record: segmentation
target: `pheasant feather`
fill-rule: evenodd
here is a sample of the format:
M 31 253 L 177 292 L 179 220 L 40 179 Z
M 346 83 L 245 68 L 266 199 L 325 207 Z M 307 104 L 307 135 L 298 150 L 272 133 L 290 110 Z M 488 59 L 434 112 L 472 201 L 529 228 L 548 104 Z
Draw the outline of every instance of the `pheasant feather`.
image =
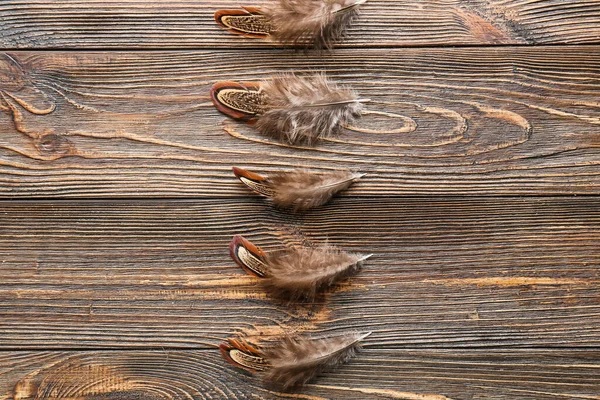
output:
M 261 373 L 265 382 L 270 385 L 284 390 L 301 386 L 326 370 L 346 362 L 355 355 L 356 351 L 360 349 L 360 343 L 372 333 L 351 333 L 321 338 L 310 338 L 298 336 L 282 338 L 275 344 L 263 349 L 258 349 L 239 339 L 231 339 L 220 345 L 220 350 L 223 355 L 230 363 L 254 373 L 257 372 Z
M 359 99 L 355 90 L 337 85 L 321 73 L 310 76 L 302 77 L 292 74 L 278 75 L 269 80 L 261 82 L 243 82 L 239 83 L 227 81 L 215 83 L 211 91 L 211 97 L 218 110 L 235 119 L 253 123 L 260 132 L 291 144 L 303 142 L 311 143 L 319 139 L 331 136 L 339 132 L 341 126 L 352 123 L 359 117 L 367 99 Z
M 289 300 L 313 300 L 318 293 L 360 270 L 365 262 L 372 255 L 365 255 L 348 253 L 338 248 L 330 246 L 311 248 L 304 247 L 288 249 L 266 253 L 246 239 L 241 236 L 235 236 L 230 245 L 230 253 L 233 259 L 244 269 L 251 274 L 261 278 L 261 284 L 266 291 L 276 297 Z
M 333 45 L 344 37 L 348 28 L 358 15 L 359 6 L 363 4 L 368 0 L 274 0 L 262 8 L 252 7 L 243 7 L 244 10 L 220 10 L 215 13 L 215 19 L 218 24 L 232 32 L 248 37 L 270 39 L 283 45 L 332 49 Z
M 233 167 L 233 172 L 239 180 L 255 192 L 272 199 L 273 203 L 282 208 L 289 208 L 295 211 L 306 210 L 326 204 L 335 194 L 346 189 L 364 175 L 345 170 L 333 171 L 319 174 L 303 170 L 299 170 L 273 173 L 265 177 L 237 167 Z

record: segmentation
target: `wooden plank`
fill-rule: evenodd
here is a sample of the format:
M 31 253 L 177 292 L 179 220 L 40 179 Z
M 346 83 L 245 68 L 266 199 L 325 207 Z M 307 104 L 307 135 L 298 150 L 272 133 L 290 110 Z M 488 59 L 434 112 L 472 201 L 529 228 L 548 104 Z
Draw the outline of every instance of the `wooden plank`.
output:
M 599 97 L 600 47 L 554 47 L 548 48 L 425 49 L 340 51 L 333 57 L 299 56 L 288 52 L 248 51 L 242 56 L 236 51 L 110 53 L 46 52 L 4 54 L 0 60 L 3 96 L 0 113 L 0 197 L 158 197 L 163 196 L 238 197 L 247 195 L 230 172 L 232 164 L 263 171 L 300 166 L 329 169 L 351 166 L 369 174 L 350 194 L 380 196 L 442 194 L 544 195 L 553 194 L 598 194 L 600 185 L 600 114 Z M 213 82 L 225 79 L 259 79 L 291 68 L 298 71 L 326 70 L 337 80 L 356 87 L 361 94 L 375 100 L 354 131 L 348 131 L 313 148 L 284 145 L 258 134 L 253 128 L 233 122 L 213 109 L 207 93 Z M 364 129 L 379 130 L 378 134 L 366 133 Z
M 411 400 L 483 399 L 598 399 L 600 351 L 594 350 L 543 350 L 529 349 L 470 351 L 425 351 L 413 350 L 391 351 L 367 347 L 348 364 L 319 378 L 315 383 L 307 386 L 300 392 L 283 394 L 265 388 L 257 378 L 250 377 L 226 364 L 215 349 L 206 351 L 60 352 L 10 352 L 0 354 L 0 393 L 1 399 L 120 399 L 256 399 L 277 399 L 294 398 L 314 400 L 337 399 L 341 398 L 366 400 L 388 398 Z
M 240 2 L 236 0 L 205 1 L 191 0 L 142 2 L 135 0 L 58 1 L 54 0 L 5 0 L 0 3 L 0 48 L 162 48 L 169 47 L 220 48 L 270 46 L 267 42 L 240 38 L 220 29 L 214 21 L 213 15 L 216 10 L 224 8 L 239 9 L 240 5 L 261 5 L 261 1 Z M 345 46 L 438 46 L 453 45 L 598 43 L 600 36 L 600 2 L 593 0 L 572 2 L 532 0 L 450 0 L 394 1 L 370 0 L 362 9 L 362 16 L 350 30 Z
M 344 199 L 303 216 L 292 216 L 267 206 L 262 199 L 252 198 L 244 200 L 160 201 L 138 202 L 4 202 L 0 219 L 0 347 L 6 349 L 89 348 L 212 348 L 233 333 L 276 335 L 296 329 L 324 333 L 353 329 L 375 331 L 367 342 L 377 347 L 470 348 L 497 346 L 543 346 L 592 347 L 600 344 L 600 247 L 600 207 L 596 198 L 550 198 L 382 199 L 357 202 Z M 350 251 L 375 254 L 362 273 L 312 306 L 284 305 L 266 296 L 260 286 L 229 259 L 228 244 L 233 234 L 243 234 L 267 250 L 303 242 L 336 244 Z

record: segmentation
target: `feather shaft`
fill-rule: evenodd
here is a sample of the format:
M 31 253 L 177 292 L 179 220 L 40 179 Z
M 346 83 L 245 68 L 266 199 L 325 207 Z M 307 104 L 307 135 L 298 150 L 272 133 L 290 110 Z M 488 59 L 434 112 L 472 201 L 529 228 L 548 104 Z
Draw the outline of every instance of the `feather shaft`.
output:
M 360 103 L 366 103 L 372 101 L 369 99 L 357 99 L 353 100 L 347 100 L 335 102 L 324 103 L 310 104 L 302 107 L 325 107 L 338 105 L 342 105 L 351 104 L 355 102 Z
M 341 9 L 332 12 L 336 13 L 340 13 L 348 11 L 348 10 L 359 6 L 366 3 L 369 0 L 356 0 L 356 1 L 341 8 Z

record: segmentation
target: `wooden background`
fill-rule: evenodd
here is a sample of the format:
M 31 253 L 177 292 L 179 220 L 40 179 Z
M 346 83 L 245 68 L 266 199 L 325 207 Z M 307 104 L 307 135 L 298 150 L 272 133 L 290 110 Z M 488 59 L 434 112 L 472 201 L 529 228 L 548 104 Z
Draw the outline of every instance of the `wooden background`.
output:
M 212 20 L 215 9 L 239 7 L 238 1 L 38 0 L 1 0 L 0 13 L 0 399 L 381 399 L 435 400 L 452 399 L 600 399 L 600 0 L 471 0 L 369 1 L 346 42 L 331 54 L 299 53 L 225 33 Z M 207 91 L 217 79 L 254 80 L 287 70 L 304 71 L 323 70 L 375 101 L 354 129 L 311 148 L 284 146 L 222 116 L 211 106 Z M 258 380 L 224 363 L 216 346 L 232 333 L 274 335 L 292 331 L 335 333 L 350 329 L 373 330 L 361 355 L 298 392 L 285 394 L 264 389 Z M 229 259 L 227 245 L 233 234 L 242 234 L 265 248 L 326 241 L 356 252 L 375 253 L 362 273 L 313 306 L 284 306 L 270 299 Z M 325 170 L 351 166 L 369 175 L 330 205 L 302 215 L 291 215 L 243 189 L 229 170 L 233 164 L 262 172 L 301 166 Z

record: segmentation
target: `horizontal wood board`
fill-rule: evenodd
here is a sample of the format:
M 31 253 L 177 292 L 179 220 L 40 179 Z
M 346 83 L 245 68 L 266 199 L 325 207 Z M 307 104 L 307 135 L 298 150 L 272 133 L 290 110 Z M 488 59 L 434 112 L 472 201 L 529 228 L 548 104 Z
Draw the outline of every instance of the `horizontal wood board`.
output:
M 262 199 L 230 200 L 119 202 L 3 202 L 0 218 L 0 349 L 123 348 L 213 348 L 233 333 L 271 337 L 295 331 L 327 334 L 351 330 L 374 331 L 366 343 L 380 349 L 421 347 L 441 349 L 539 347 L 597 348 L 600 338 L 599 231 L 600 209 L 595 198 L 397 199 L 338 199 L 329 206 L 299 217 L 274 209 Z M 242 234 L 268 251 L 288 246 L 332 244 L 353 252 L 374 254 L 361 273 L 311 305 L 284 304 L 267 296 L 256 279 L 247 275 L 229 258 L 228 243 L 234 234 Z
M 242 59 L 237 51 L 165 52 L 8 52 L 0 57 L 2 97 L 0 105 L 0 196 L 4 198 L 195 197 L 247 197 L 229 170 L 234 164 L 262 172 L 300 167 L 327 170 L 350 167 L 369 174 L 349 194 L 362 196 L 449 195 L 595 195 L 599 193 L 600 173 L 600 81 L 600 47 L 536 47 L 532 48 L 341 50 L 330 56 L 304 55 L 283 51 L 247 51 Z M 253 128 L 228 119 L 214 108 L 207 93 L 214 82 L 221 80 L 258 80 L 289 70 L 306 73 L 324 69 L 337 81 L 356 88 L 362 96 L 371 98 L 367 113 L 352 129 L 312 147 L 286 145 L 257 133 Z
M 88 49 L 126 48 L 137 49 L 160 48 L 225 48 L 274 47 L 272 43 L 261 40 L 249 40 L 224 31 L 214 22 L 213 13 L 219 9 L 240 9 L 240 5 L 260 6 L 264 1 L 246 1 L 228 0 L 214 1 L 180 0 L 176 1 L 102 0 L 87 1 L 47 0 L 26 1 L 18 0 L 3 0 L 0 4 L 0 47 L 15 49 Z M 563 1 L 559 0 L 442 0 L 396 1 L 370 0 L 362 7 L 361 16 L 349 31 L 348 37 L 341 47 L 495 45 L 587 44 L 600 43 L 600 2 L 593 0 Z
M 289 399 L 322 400 L 343 398 L 368 400 L 383 399 L 421 400 L 528 399 L 598 399 L 597 389 L 600 384 L 598 372 L 600 354 L 596 351 L 565 349 L 548 351 L 532 349 L 443 351 L 399 350 L 377 350 L 366 346 L 360 355 L 342 368 L 321 377 L 318 382 L 292 393 L 282 393 L 264 387 L 258 378 L 249 376 L 226 364 L 217 353 L 209 350 L 185 351 L 159 350 L 154 351 L 34 352 L 0 352 L 0 400 L 49 398 L 54 399 L 176 399 Z

